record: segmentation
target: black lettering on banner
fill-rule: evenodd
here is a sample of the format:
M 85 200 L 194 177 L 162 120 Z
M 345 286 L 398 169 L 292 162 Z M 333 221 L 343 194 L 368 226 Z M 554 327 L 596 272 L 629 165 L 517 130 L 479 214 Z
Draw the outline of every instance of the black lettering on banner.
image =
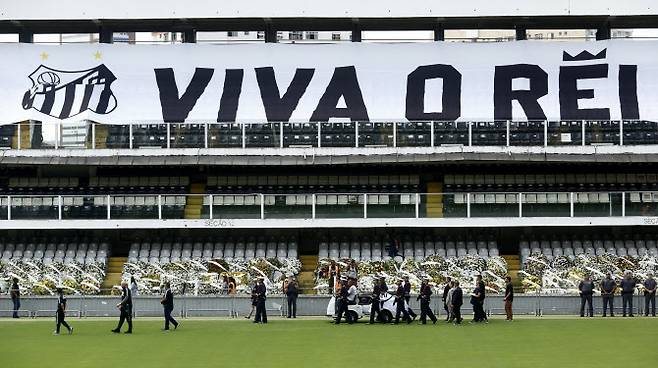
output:
M 335 68 L 334 73 L 324 93 L 320 99 L 316 108 L 311 117 L 311 121 L 327 121 L 331 118 L 350 118 L 351 121 L 369 121 L 368 115 L 356 74 L 355 66 L 353 66 Z M 345 102 L 346 108 L 338 108 L 337 105 L 342 96 Z
M 640 118 L 639 113 L 637 90 L 637 65 L 619 65 L 619 93 L 621 114 L 621 118 L 625 120 L 636 120 Z
M 243 69 L 227 69 L 225 72 L 225 77 L 223 90 L 218 113 L 217 122 L 232 122 L 236 121 L 237 112 L 242 86 L 244 75 Z
M 264 67 L 255 69 L 258 84 L 266 115 L 267 121 L 277 121 L 288 122 L 292 114 L 309 85 L 315 71 L 315 69 L 297 69 L 293 78 L 284 95 L 281 97 L 277 84 L 273 67 Z
M 518 64 L 514 65 L 496 66 L 494 80 L 494 120 L 510 120 L 513 118 L 512 109 L 512 101 L 515 100 L 520 104 L 528 120 L 545 120 L 546 116 L 538 100 L 542 97 L 548 94 L 548 75 L 542 68 L 537 65 L 527 64 Z M 512 83 L 514 78 L 527 78 L 529 81 L 529 90 L 512 90 Z
M 205 90 L 211 80 L 214 70 L 206 68 L 196 68 L 193 76 L 183 95 L 179 97 L 179 91 L 175 80 L 173 68 L 164 68 L 162 69 L 154 69 L 159 93 L 163 119 L 166 122 L 181 122 L 185 121 L 198 99 Z
M 453 121 L 460 117 L 461 113 L 461 88 L 462 76 L 453 66 L 442 64 L 433 64 L 419 67 L 409 74 L 407 80 L 406 105 L 406 118 L 410 121 L 442 120 L 449 121 Z M 427 79 L 443 78 L 442 108 L 442 112 L 425 112 L 424 99 Z
M 578 109 L 578 100 L 583 99 L 594 99 L 594 89 L 578 89 L 577 84 L 577 80 L 607 78 L 608 74 L 608 64 L 595 64 L 597 65 L 563 66 L 560 67 L 559 83 L 559 93 L 560 111 L 561 119 L 570 120 L 610 120 L 610 114 L 609 108 L 600 108 Z

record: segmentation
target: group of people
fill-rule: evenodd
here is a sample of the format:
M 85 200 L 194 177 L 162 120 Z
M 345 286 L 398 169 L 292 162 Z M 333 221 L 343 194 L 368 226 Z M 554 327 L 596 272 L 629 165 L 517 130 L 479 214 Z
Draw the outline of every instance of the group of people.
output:
M 602 313 L 603 317 L 607 316 L 609 310 L 611 317 L 614 317 L 614 298 L 618 289 L 622 297 L 622 311 L 623 317 L 634 317 L 633 310 L 633 297 L 635 293 L 636 286 L 636 282 L 630 271 L 625 271 L 623 279 L 618 283 L 613 279 L 611 273 L 607 273 L 605 277 L 601 282 L 599 287 L 603 303 Z M 595 284 L 587 274 L 578 286 L 581 300 L 580 311 L 580 317 L 594 317 L 593 296 L 595 289 Z M 645 306 L 644 310 L 645 316 L 656 316 L 655 302 L 657 285 L 652 273 L 649 273 L 643 283 L 645 302 Z
M 446 315 L 445 321 L 450 323 L 461 324 L 463 320 L 461 312 L 464 298 L 464 293 L 458 280 L 448 278 L 443 290 L 442 302 Z M 399 324 L 401 319 L 409 325 L 418 317 L 409 304 L 411 289 L 411 284 L 407 276 L 396 280 L 396 289 L 394 294 L 395 316 L 391 323 Z M 352 316 L 348 311 L 349 305 L 356 304 L 358 291 L 356 285 L 356 279 L 344 277 L 335 292 L 336 302 L 336 324 L 340 324 L 344 314 L 348 323 L 353 323 Z M 389 290 L 384 277 L 382 276 L 375 279 L 371 295 L 371 305 L 369 323 L 373 324 L 378 321 L 383 322 L 387 320 L 382 313 L 382 307 Z M 427 324 L 428 318 L 434 325 L 438 320 L 431 308 L 432 287 L 429 283 L 430 277 L 423 277 L 421 283 L 418 295 L 416 299 L 420 305 L 420 324 Z M 484 302 L 486 295 L 485 285 L 481 276 L 477 274 L 473 291 L 470 295 L 470 303 L 473 308 L 474 317 L 471 323 L 489 322 L 484 309 Z M 514 291 L 510 276 L 507 276 L 504 300 L 507 321 L 513 321 L 512 305 L 514 297 Z

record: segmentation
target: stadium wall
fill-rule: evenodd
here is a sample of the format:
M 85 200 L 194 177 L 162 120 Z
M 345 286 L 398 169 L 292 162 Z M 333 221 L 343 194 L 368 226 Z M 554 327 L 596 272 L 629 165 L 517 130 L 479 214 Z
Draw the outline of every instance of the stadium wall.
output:
M 174 314 L 190 317 L 215 317 L 244 316 L 248 314 L 251 308 L 251 300 L 249 296 L 224 297 L 220 296 L 176 296 Z M 514 297 L 514 314 L 535 316 L 548 315 L 575 315 L 579 314 L 580 300 L 578 296 L 563 295 L 547 296 L 519 294 Z M 115 306 L 119 296 L 68 296 L 68 315 L 79 317 L 94 317 L 117 316 L 118 312 Z M 297 314 L 301 316 L 325 316 L 329 298 L 323 295 L 300 295 L 297 304 Z M 54 315 L 55 297 L 25 297 L 20 300 L 23 311 L 29 311 L 32 317 L 46 317 Z M 160 297 L 135 297 L 134 302 L 137 318 L 149 316 L 161 316 L 163 312 L 160 303 Z M 285 313 L 286 297 L 281 295 L 268 297 L 266 306 L 271 317 Z M 485 300 L 484 310 L 489 314 L 504 314 L 502 295 L 489 295 Z M 11 316 L 11 299 L 3 295 L 0 299 L 0 317 Z M 437 293 L 430 304 L 432 308 L 438 316 L 445 313 Z M 638 316 L 644 304 L 642 295 L 635 295 L 633 305 Z M 594 299 L 595 314 L 600 314 L 602 305 L 601 297 L 597 295 Z M 467 296 L 462 310 L 465 315 L 471 314 Z M 419 305 L 412 296 L 411 307 L 418 309 Z M 617 297 L 616 308 L 621 308 L 621 297 Z M 25 316 L 25 312 L 20 315 Z

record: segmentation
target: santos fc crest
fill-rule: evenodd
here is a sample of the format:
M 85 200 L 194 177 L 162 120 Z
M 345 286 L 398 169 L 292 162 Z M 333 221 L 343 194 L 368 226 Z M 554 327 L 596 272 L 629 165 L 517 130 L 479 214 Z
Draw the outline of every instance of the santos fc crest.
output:
M 29 75 L 32 85 L 29 90 L 25 92 L 22 103 L 23 108 L 27 110 L 32 108 L 44 114 L 60 119 L 67 119 L 88 110 L 98 114 L 107 114 L 113 111 L 117 106 L 117 101 L 111 89 L 111 84 L 117 79 L 114 75 L 103 63 L 101 65 L 93 68 L 80 71 L 66 71 L 54 69 L 41 65 Z

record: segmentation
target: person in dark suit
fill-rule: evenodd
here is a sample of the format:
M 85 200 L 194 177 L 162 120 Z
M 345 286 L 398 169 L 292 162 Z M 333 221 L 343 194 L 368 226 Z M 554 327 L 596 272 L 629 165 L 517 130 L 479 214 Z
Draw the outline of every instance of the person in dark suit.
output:
M 449 305 L 447 302 L 447 297 L 449 292 L 452 287 L 451 277 L 447 277 L 446 280 L 446 284 L 443 290 L 442 299 L 444 309 L 446 312 L 446 318 L 445 320 L 446 322 L 450 320 L 450 314 Z
M 19 310 L 21 305 L 20 302 L 20 289 L 18 284 L 18 280 L 17 278 L 13 278 L 12 283 L 10 290 L 10 294 L 13 306 L 13 311 L 12 318 L 19 318 L 18 314 L 18 310 Z
M 344 313 L 348 323 L 349 324 L 353 324 L 352 316 L 349 312 L 349 308 L 348 295 L 349 294 L 347 282 L 347 278 L 343 277 L 341 280 L 341 286 L 337 295 L 336 299 L 336 303 L 339 303 L 338 308 L 337 316 L 334 324 L 340 324 Z
M 371 309 L 370 311 L 369 324 L 374 324 L 375 319 L 379 321 L 383 321 L 381 314 L 381 296 L 382 292 L 381 283 L 384 278 L 382 276 L 381 279 L 375 279 L 373 283 L 374 284 L 372 294 Z
M 165 291 L 161 300 L 161 304 L 163 305 L 164 311 L 165 325 L 163 331 L 168 331 L 170 322 L 174 325 L 174 329 L 178 328 L 179 324 L 172 316 L 172 312 L 174 307 L 173 298 L 173 293 L 170 286 L 169 282 L 164 283 Z
M 69 335 L 72 334 L 73 328 L 69 326 L 65 319 L 65 313 L 67 300 L 64 296 L 63 291 L 61 287 L 57 287 L 56 292 L 57 290 L 58 297 L 56 315 L 57 322 L 56 325 L 56 329 L 54 333 L 56 335 L 60 335 L 60 328 L 62 325 L 67 328 Z
M 417 298 L 420 302 L 421 313 L 420 316 L 420 324 L 426 324 L 427 316 L 431 319 L 433 324 L 436 324 L 437 319 L 431 309 L 430 304 L 430 299 L 433 292 L 432 291 L 428 278 L 423 278 L 419 294 Z
M 297 300 L 299 292 L 299 288 L 296 280 L 290 275 L 286 288 L 288 311 L 287 318 L 296 318 Z
M 409 325 L 412 321 L 407 311 L 407 307 L 405 303 L 405 293 L 404 288 L 402 284 L 402 280 L 398 278 L 397 284 L 396 282 L 397 287 L 395 295 L 396 315 L 394 324 L 399 324 L 400 314 L 404 315 L 403 316 L 403 320 L 406 320 Z
M 267 289 L 264 284 L 264 280 L 261 276 L 258 280 L 258 284 L 256 288 L 257 294 L 256 292 L 257 299 L 256 314 L 253 323 L 262 323 L 266 324 L 267 322 L 266 304 L 265 304 Z
M 461 316 L 461 311 L 460 309 L 463 304 L 463 292 L 459 285 L 459 281 L 453 281 L 454 289 L 452 292 L 450 308 L 451 309 L 455 324 L 460 324 L 463 320 Z
M 416 319 L 418 317 L 417 316 L 410 306 L 410 299 L 411 285 L 409 281 L 409 277 L 405 275 L 404 280 L 404 287 L 405 299 L 408 308 L 407 311 L 412 321 Z
M 485 297 L 485 287 L 481 275 L 477 275 L 476 278 L 475 288 L 471 296 L 471 303 L 473 307 L 474 318 L 470 323 L 484 322 L 488 322 L 483 306 Z
M 125 320 L 128 324 L 128 330 L 124 333 L 128 334 L 132 334 L 132 298 L 131 293 L 126 282 L 122 282 L 121 286 L 122 288 L 121 300 L 117 307 L 120 311 L 120 318 L 119 323 L 116 329 L 112 330 L 113 333 L 120 333 L 121 328 Z

